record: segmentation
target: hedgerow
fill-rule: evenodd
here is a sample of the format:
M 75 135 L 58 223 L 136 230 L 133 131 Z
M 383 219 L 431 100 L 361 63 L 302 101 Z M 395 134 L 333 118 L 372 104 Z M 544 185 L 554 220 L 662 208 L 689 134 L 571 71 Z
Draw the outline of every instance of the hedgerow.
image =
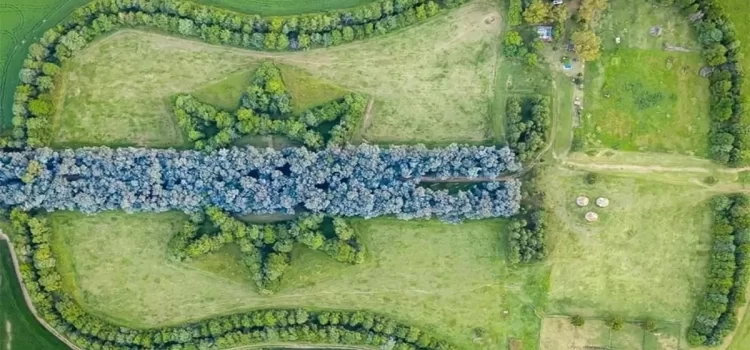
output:
M 547 254 L 546 242 L 547 220 L 547 214 L 544 204 L 545 194 L 540 188 L 537 182 L 541 171 L 544 170 L 539 167 L 532 168 L 525 176 L 522 187 L 522 203 L 520 211 L 517 215 L 513 217 L 509 226 L 509 261 L 513 263 L 528 263 L 540 261 L 546 258 Z
M 442 8 L 457 6 L 467 0 L 444 0 L 440 1 L 414 0 L 381 0 L 353 9 L 285 17 L 264 17 L 234 12 L 181 0 L 95 0 L 75 11 L 69 20 L 47 31 L 37 43 L 32 44 L 20 74 L 21 84 L 16 88 L 13 112 L 13 140 L 0 140 L 0 147 L 21 147 L 25 145 L 39 147 L 49 144 L 51 135 L 49 118 L 55 109 L 51 93 L 54 88 L 54 77 L 59 71 L 59 65 L 74 55 L 97 37 L 124 27 L 148 28 L 200 39 L 209 43 L 238 46 L 258 50 L 302 50 L 310 48 L 331 46 L 384 34 L 424 20 L 437 14 Z
M 455 145 L 437 149 L 428 149 L 423 146 L 394 146 L 386 149 L 369 145 L 340 147 L 333 147 L 317 152 L 302 148 L 290 148 L 279 151 L 268 149 L 223 149 L 211 152 L 137 149 L 133 148 L 111 149 L 105 147 L 55 151 L 50 149 L 37 149 L 32 151 L 0 153 L 0 206 L 20 206 L 26 209 L 73 210 L 91 213 L 107 210 L 144 211 L 181 210 L 187 212 L 198 212 L 211 205 L 232 213 L 246 214 L 291 213 L 302 210 L 334 216 L 354 216 L 368 218 L 392 214 L 404 219 L 437 217 L 447 221 L 511 216 L 519 209 L 520 181 L 483 183 L 455 193 L 418 186 L 422 177 L 443 179 L 454 177 L 477 178 L 497 178 L 501 173 L 517 171 L 520 167 L 509 148 Z
M 687 336 L 691 345 L 700 345 L 715 346 L 721 344 L 724 338 L 735 329 L 737 321 L 737 308 L 745 302 L 744 295 L 748 279 L 748 272 L 750 268 L 750 235 L 750 197 L 743 194 L 734 194 L 730 196 L 719 196 L 712 199 L 712 208 L 714 212 L 713 243 L 707 289 Z
M 727 16 L 723 6 L 716 0 L 677 0 L 678 5 L 690 16 L 699 41 L 703 47 L 703 54 L 704 58 L 713 71 L 710 73 L 711 113 L 711 129 L 709 137 L 710 147 L 709 151 L 711 158 L 719 162 L 735 166 L 747 162 L 749 142 L 748 137 L 748 125 L 744 115 L 743 87 L 744 73 L 741 63 L 740 42 L 737 37 L 735 28 Z
M 304 214 L 292 221 L 268 224 L 246 224 L 215 207 L 206 209 L 205 216 L 216 230 L 205 230 L 203 215 L 193 215 L 192 221 L 186 222 L 182 230 L 172 237 L 168 245 L 168 256 L 171 260 L 182 261 L 192 259 L 218 250 L 226 244 L 237 243 L 242 253 L 242 261 L 251 272 L 251 277 L 263 294 L 270 294 L 278 290 L 280 279 L 291 263 L 291 253 L 295 243 L 301 243 L 312 250 L 322 250 L 339 262 L 358 264 L 365 261 L 365 249 L 352 229 L 344 219 L 336 218 L 330 221 L 333 230 L 331 238 L 325 235 L 323 228 L 325 218 L 321 215 L 312 215 Z
M 507 130 L 506 134 L 509 145 L 518 157 L 520 161 L 524 162 L 533 159 L 545 146 L 547 142 L 551 120 L 550 97 L 539 95 L 522 97 L 516 96 L 507 97 L 506 110 Z
M 326 142 L 330 145 L 343 145 L 351 138 L 366 109 L 366 99 L 364 95 L 351 93 L 342 98 L 304 112 L 300 115 L 291 115 L 291 105 L 292 97 L 282 80 L 280 70 L 270 62 L 265 62 L 256 71 L 248 88 L 241 100 L 241 108 L 234 112 L 226 111 L 199 101 L 189 94 L 181 94 L 173 97 L 173 109 L 178 123 L 197 149 L 202 150 L 213 150 L 229 146 L 235 140 L 245 135 L 260 135 L 279 134 L 300 142 L 309 148 L 318 149 L 322 148 Z M 324 123 L 335 124 L 325 134 L 317 130 Z
M 97 316 L 88 313 L 70 296 L 61 289 L 61 278 L 56 269 L 56 259 L 50 246 L 50 228 L 44 218 L 31 215 L 15 208 L 11 213 L 10 218 L 14 230 L 13 241 L 18 257 L 23 282 L 35 307 L 43 319 L 72 342 L 85 349 L 122 350 L 162 349 L 167 350 L 216 349 L 261 343 L 286 342 L 319 343 L 379 346 L 391 349 L 411 350 L 422 349 L 448 350 L 456 348 L 428 332 L 416 327 L 402 324 L 388 317 L 365 311 L 326 311 L 303 309 L 266 309 L 213 318 L 197 322 L 171 327 L 144 329 L 135 329 L 114 324 Z

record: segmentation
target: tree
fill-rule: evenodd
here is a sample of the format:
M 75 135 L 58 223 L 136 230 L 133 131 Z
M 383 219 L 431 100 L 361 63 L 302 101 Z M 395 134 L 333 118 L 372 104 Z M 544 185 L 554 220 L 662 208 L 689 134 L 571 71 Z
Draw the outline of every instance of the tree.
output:
M 621 317 L 617 316 L 610 316 L 605 319 L 604 323 L 613 330 L 616 331 L 622 330 L 624 326 L 624 321 Z
M 571 37 L 575 52 L 582 61 L 592 61 L 597 60 L 600 56 L 601 40 L 591 29 L 583 29 L 573 33 Z
M 522 37 L 519 32 L 515 31 L 508 31 L 505 36 L 503 40 L 503 51 L 505 56 L 510 57 L 516 57 L 525 54 L 525 50 Z
M 552 6 L 551 2 L 547 1 L 538 0 L 534 0 L 529 6 L 523 13 L 523 17 L 526 23 L 531 24 L 539 24 L 548 22 L 551 18 L 552 10 Z
M 582 0 L 580 7 L 578 11 L 578 17 L 581 22 L 588 25 L 592 27 L 595 22 L 596 22 L 603 11 L 607 8 L 608 4 L 608 0 Z
M 571 317 L 571 324 L 572 324 L 577 327 L 580 327 L 584 325 L 585 324 L 585 320 L 582 316 L 578 315 L 575 315 Z

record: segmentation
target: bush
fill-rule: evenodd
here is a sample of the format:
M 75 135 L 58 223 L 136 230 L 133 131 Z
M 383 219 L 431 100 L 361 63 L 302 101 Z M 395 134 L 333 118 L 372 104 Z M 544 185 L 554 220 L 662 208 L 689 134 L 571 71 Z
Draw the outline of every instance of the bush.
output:
M 572 324 L 577 327 L 580 327 L 584 325 L 585 324 L 585 320 L 582 316 L 578 315 L 575 315 L 571 317 L 571 324 Z
M 736 326 L 736 309 L 744 303 L 744 292 L 746 288 L 750 266 L 750 259 L 747 254 L 750 250 L 750 243 L 747 233 L 750 228 L 750 197 L 743 194 L 735 194 L 728 196 L 718 196 L 711 199 L 711 207 L 714 212 L 713 243 L 707 287 L 704 297 L 700 304 L 694 320 L 688 332 L 688 340 L 691 345 L 697 346 L 701 345 L 712 346 L 720 344 L 725 336 L 729 334 Z
M 587 173 L 585 176 L 585 183 L 591 185 L 595 184 L 597 183 L 599 179 L 599 175 L 596 173 Z
M 612 330 L 617 331 L 622 330 L 624 326 L 624 321 L 621 317 L 617 316 L 611 316 L 606 318 L 604 322 L 606 326 L 610 327 Z
M 656 332 L 657 328 L 655 321 L 651 319 L 645 319 L 641 324 L 641 328 L 645 331 L 651 333 L 652 333 Z

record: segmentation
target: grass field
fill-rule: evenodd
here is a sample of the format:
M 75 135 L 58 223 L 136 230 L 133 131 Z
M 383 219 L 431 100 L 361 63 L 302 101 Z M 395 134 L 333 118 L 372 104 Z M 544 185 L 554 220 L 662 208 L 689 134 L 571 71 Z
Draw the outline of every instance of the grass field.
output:
M 588 64 L 586 68 L 586 77 L 583 122 L 584 138 L 588 147 L 604 147 L 630 151 L 673 152 L 703 156 L 707 153 L 707 137 L 709 126 L 708 110 L 709 100 L 708 81 L 697 74 L 703 65 L 698 45 L 692 37 L 692 32 L 685 18 L 671 7 L 655 6 L 652 1 L 638 0 L 628 2 L 622 1 L 614 2 L 602 21 L 603 54 L 599 61 Z M 694 52 L 665 51 L 662 47 L 666 44 L 682 47 Z M 652 27 L 661 27 L 661 36 L 654 36 L 649 33 Z M 615 44 L 615 37 L 621 38 L 621 44 Z
M 42 35 L 47 29 L 61 21 L 76 8 L 88 2 L 90 0 L 0 0 L 0 131 L 11 126 L 13 98 L 13 92 L 18 82 L 18 73 L 26 56 L 28 47 L 34 40 Z
M 302 14 L 316 12 L 322 12 L 330 10 L 349 8 L 369 3 L 375 0 L 196 0 L 196 2 L 213 6 L 231 9 L 236 11 L 264 15 L 281 15 Z
M 0 349 L 7 350 L 41 349 L 50 350 L 65 350 L 69 348 L 61 342 L 45 329 L 36 320 L 25 304 L 18 280 L 13 269 L 8 244 L 4 241 L 0 241 Z
M 539 350 L 559 350 L 563 349 L 572 350 L 599 349 L 626 350 L 680 350 L 680 327 L 676 324 L 657 324 L 657 333 L 645 333 L 637 324 L 625 323 L 622 330 L 614 331 L 607 327 L 601 319 L 588 319 L 583 326 L 579 327 L 572 326 L 568 317 L 547 317 L 542 322 L 541 346 Z
M 64 65 L 59 94 L 60 107 L 53 121 L 55 133 L 54 145 L 58 147 L 103 144 L 118 146 L 129 145 L 160 147 L 184 145 L 184 141 L 167 107 L 168 97 L 176 93 L 198 90 L 228 77 L 229 85 L 217 88 L 233 91 L 232 83 L 237 81 L 261 59 L 271 59 L 290 66 L 287 71 L 307 71 L 322 79 L 345 89 L 368 94 L 375 99 L 374 112 L 362 137 L 373 142 L 480 142 L 492 138 L 488 118 L 497 48 L 495 44 L 500 28 L 499 15 L 492 4 L 480 1 L 463 7 L 419 25 L 387 36 L 328 49 L 291 53 L 269 54 L 218 46 L 156 34 L 130 30 L 122 31 L 98 41 Z M 292 92 L 313 103 L 299 105 L 299 109 L 314 105 L 329 95 L 318 95 L 314 87 Z M 299 83 L 310 85 L 310 75 Z M 219 102 L 227 105 L 230 98 Z
M 630 319 L 649 317 L 654 319 L 688 324 L 698 299 L 703 291 L 711 238 L 710 233 L 711 218 L 706 201 L 712 194 L 692 184 L 676 185 L 628 177 L 600 174 L 600 180 L 594 185 L 584 184 L 584 173 L 561 169 L 548 169 L 544 176 L 550 214 L 550 232 L 554 232 L 550 257 L 551 266 L 550 312 L 602 317 L 612 313 Z M 587 208 L 576 207 L 575 198 L 582 195 L 588 196 L 592 203 Z M 593 206 L 594 200 L 602 195 L 610 200 L 610 206 L 604 209 Z M 599 222 L 587 223 L 583 217 L 588 210 L 599 213 Z
M 283 279 L 281 291 L 269 297 L 259 295 L 235 258 L 233 247 L 189 264 L 170 264 L 165 257 L 166 244 L 175 228 L 184 219 L 182 214 L 172 213 L 130 215 L 112 212 L 91 216 L 70 212 L 51 214 L 55 238 L 54 247 L 65 280 L 64 288 L 72 292 L 87 310 L 129 326 L 142 327 L 172 324 L 255 308 L 308 306 L 319 308 L 366 309 L 388 314 L 403 321 L 429 328 L 463 348 L 497 349 L 511 337 L 518 338 L 532 347 L 537 343 L 540 323 L 532 308 L 544 309 L 548 269 L 542 266 L 513 269 L 505 265 L 502 221 L 494 220 L 452 225 L 435 222 L 410 222 L 391 219 L 355 220 L 354 224 L 369 252 L 368 261 L 362 265 L 354 266 L 337 263 L 322 253 L 299 248 L 294 251 L 292 268 Z M 486 329 L 489 335 L 474 344 L 474 330 L 477 326 Z
M 295 115 L 312 108 L 342 97 L 351 91 L 318 78 L 304 70 L 291 65 L 279 64 L 283 80 L 292 96 L 292 110 Z M 192 92 L 199 100 L 230 110 L 238 109 L 241 97 L 249 85 L 255 66 L 251 68 L 231 75 L 221 80 L 199 88 Z

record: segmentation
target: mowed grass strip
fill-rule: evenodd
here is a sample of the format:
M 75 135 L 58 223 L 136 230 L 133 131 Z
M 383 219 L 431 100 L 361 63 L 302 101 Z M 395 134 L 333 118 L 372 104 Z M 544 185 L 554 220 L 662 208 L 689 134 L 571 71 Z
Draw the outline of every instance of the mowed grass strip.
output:
M 519 338 L 530 345 L 538 342 L 539 320 L 528 305 L 543 307 L 548 271 L 545 265 L 512 270 L 504 264 L 503 221 L 496 220 L 469 222 L 458 225 L 429 221 L 411 222 L 392 219 L 352 220 L 370 255 L 364 264 L 355 266 L 338 263 L 323 253 L 297 247 L 294 252 L 292 267 L 284 277 L 280 292 L 272 296 L 259 296 L 236 257 L 236 249 L 231 247 L 188 264 L 174 264 L 166 260 L 166 243 L 185 217 L 178 213 L 146 214 L 104 213 L 91 216 L 69 212 L 50 214 L 56 239 L 54 246 L 65 281 L 65 288 L 73 293 L 87 310 L 122 324 L 135 327 L 148 327 L 173 324 L 251 309 L 270 307 L 304 307 L 346 309 L 365 309 L 387 314 L 405 322 L 431 329 L 462 348 L 497 349 L 505 345 L 508 337 Z M 475 340 L 477 327 L 487 330 L 487 336 Z
M 371 142 L 394 143 L 422 142 L 440 144 L 455 142 L 484 142 L 491 133 L 488 117 L 497 49 L 496 44 L 501 20 L 492 2 L 480 1 L 456 9 L 418 25 L 385 36 L 331 48 L 304 52 L 262 53 L 242 49 L 209 45 L 201 42 L 135 30 L 123 30 L 97 41 L 64 64 L 62 77 L 58 83 L 58 109 L 53 119 L 54 147 L 93 145 L 167 147 L 185 147 L 186 143 L 168 107 L 169 97 L 177 93 L 196 91 L 216 83 L 221 84 L 208 94 L 227 108 L 237 95 L 237 82 L 261 60 L 268 59 L 289 66 L 284 77 L 292 81 L 290 89 L 300 99 L 294 110 L 301 111 L 349 90 L 371 95 L 376 103 L 363 137 Z
M 693 185 L 678 185 L 603 174 L 595 185 L 587 185 L 584 181 L 584 173 L 563 169 L 549 169 L 544 178 L 550 214 L 550 232 L 554 232 L 549 260 L 552 266 L 550 294 L 550 312 L 601 317 L 612 314 L 629 319 L 648 317 L 658 320 L 688 323 L 704 290 L 711 236 L 711 217 L 707 201 L 712 194 L 698 189 Z M 588 196 L 591 202 L 588 207 L 580 208 L 575 203 L 577 196 Z M 598 208 L 593 204 L 598 197 L 607 197 L 611 204 L 606 208 Z M 587 211 L 595 211 L 600 219 L 596 222 L 590 223 L 583 219 Z
M 372 2 L 375 0 L 196 0 L 196 2 L 204 4 L 233 10 L 247 13 L 265 15 L 283 15 L 302 14 L 318 12 L 323 12 L 331 10 L 351 8 Z

